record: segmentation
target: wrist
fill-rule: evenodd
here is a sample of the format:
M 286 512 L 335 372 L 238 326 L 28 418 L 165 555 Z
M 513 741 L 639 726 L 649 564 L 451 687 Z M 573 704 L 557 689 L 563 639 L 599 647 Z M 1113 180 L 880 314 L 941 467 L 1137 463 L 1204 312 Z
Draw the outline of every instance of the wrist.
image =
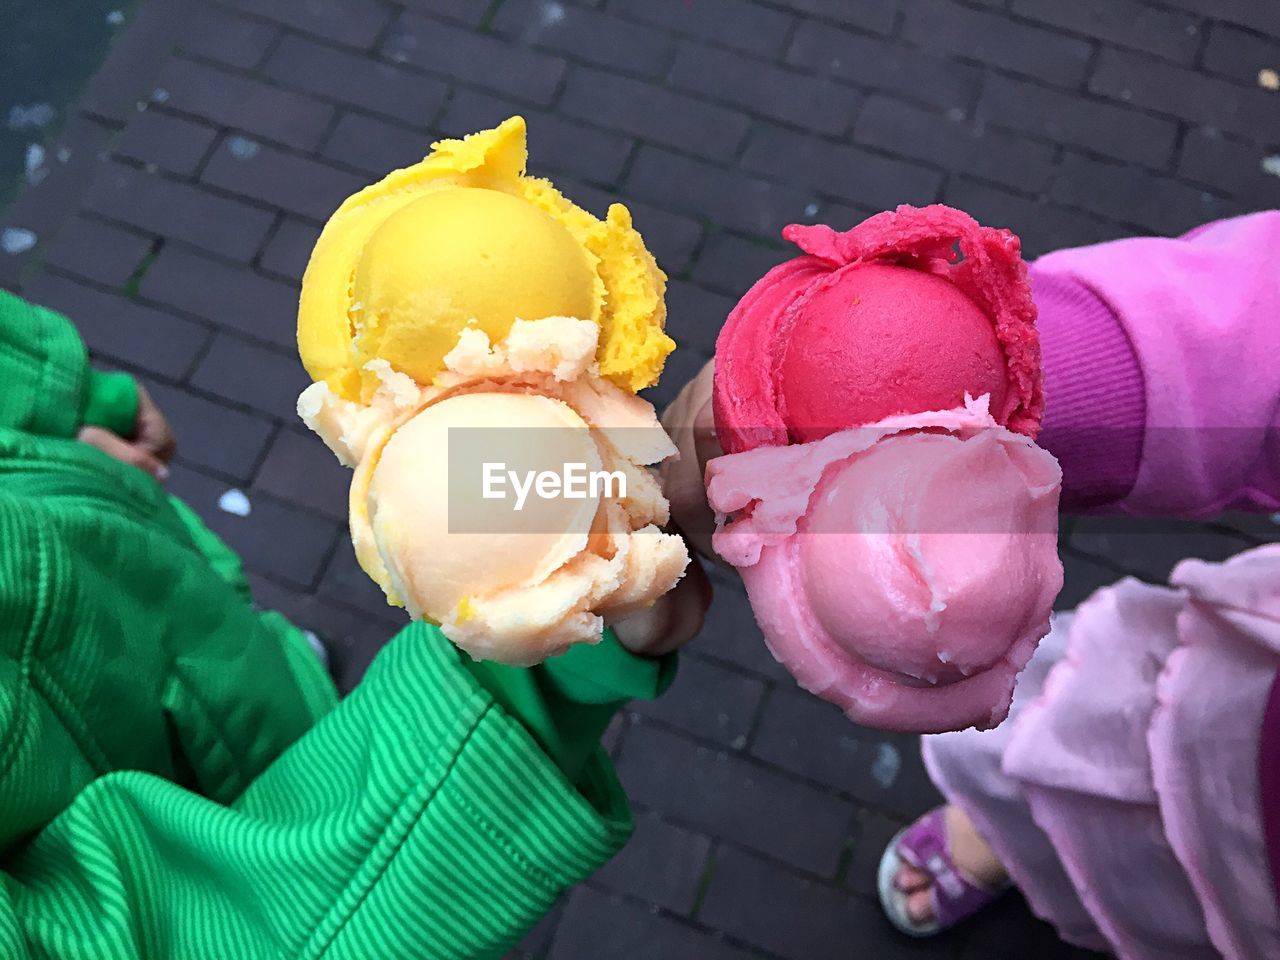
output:
M 1115 311 L 1084 284 L 1072 277 L 1032 268 L 1030 276 L 1039 313 L 1038 324 L 1042 349 L 1046 410 L 1038 443 L 1058 459 L 1063 471 L 1062 507 L 1067 510 L 1088 510 L 1120 501 L 1129 493 L 1137 479 L 1146 416 L 1145 385 L 1134 349 Z

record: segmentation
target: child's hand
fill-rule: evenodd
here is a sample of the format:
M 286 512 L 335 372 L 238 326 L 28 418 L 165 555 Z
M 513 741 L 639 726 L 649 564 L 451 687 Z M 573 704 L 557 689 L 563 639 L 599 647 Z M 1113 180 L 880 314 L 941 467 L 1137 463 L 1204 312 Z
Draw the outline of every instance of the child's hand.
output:
M 704 479 L 706 462 L 724 453 L 716 438 L 712 404 L 712 384 L 714 361 L 710 361 L 683 389 L 663 413 L 662 422 L 679 450 L 679 458 L 666 461 L 661 466 L 661 477 L 665 494 L 670 502 L 672 522 L 698 552 L 711 559 L 720 562 L 712 547 L 711 536 L 714 529 L 714 514 L 707 502 Z
M 712 587 L 696 555 L 693 555 L 684 576 L 673 589 L 658 599 L 652 606 L 610 624 L 622 645 L 636 655 L 656 657 L 675 650 L 693 638 L 701 628 L 712 598 Z
M 138 384 L 138 411 L 133 436 L 126 438 L 98 426 L 83 426 L 77 435 L 79 440 L 92 446 L 122 462 L 143 470 L 162 482 L 168 475 L 167 463 L 173 458 L 176 447 L 176 439 L 168 422 L 145 388 Z
M 714 559 L 710 540 L 714 517 L 706 501 L 703 479 L 704 463 L 722 452 L 714 437 L 711 398 L 713 364 L 709 362 L 682 390 L 662 416 L 662 423 L 680 450 L 680 458 L 665 461 L 660 468 L 660 478 L 671 507 L 672 525 L 696 551 Z M 712 586 L 694 552 L 686 574 L 676 587 L 647 609 L 610 624 L 624 647 L 636 654 L 658 656 L 676 649 L 693 638 L 699 631 L 712 598 Z

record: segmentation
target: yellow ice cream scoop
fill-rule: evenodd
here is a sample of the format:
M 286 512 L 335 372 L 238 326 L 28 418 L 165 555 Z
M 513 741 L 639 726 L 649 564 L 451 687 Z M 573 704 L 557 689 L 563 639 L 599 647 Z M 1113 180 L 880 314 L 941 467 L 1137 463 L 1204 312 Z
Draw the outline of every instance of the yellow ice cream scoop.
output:
M 631 393 L 655 383 L 674 343 L 665 333 L 665 277 L 632 226 L 627 208 L 614 204 L 603 221 L 565 199 L 548 181 L 525 175 L 527 156 L 524 119 L 515 116 L 494 129 L 434 144 L 431 154 L 417 165 L 398 171 L 347 199 L 328 222 L 313 252 L 303 280 L 298 326 L 299 353 L 310 375 L 346 399 L 368 402 L 379 382 L 365 364 L 380 359 L 421 384 L 430 385 L 445 368 L 444 359 L 465 329 L 479 329 L 497 343 L 516 321 L 569 316 L 600 325 L 596 359 L 600 374 Z

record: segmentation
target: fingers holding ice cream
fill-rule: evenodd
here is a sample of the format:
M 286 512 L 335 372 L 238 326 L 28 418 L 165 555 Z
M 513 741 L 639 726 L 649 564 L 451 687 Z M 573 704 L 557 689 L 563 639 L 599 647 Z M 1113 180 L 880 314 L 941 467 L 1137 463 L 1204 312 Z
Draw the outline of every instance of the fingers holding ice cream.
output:
M 350 497 L 351 535 L 360 564 L 396 604 L 438 624 L 447 636 L 476 657 L 530 664 L 601 635 L 604 616 L 620 616 L 650 604 L 677 584 L 689 560 L 681 538 L 661 532 L 669 509 L 649 468 L 675 452 L 649 404 L 634 392 L 655 382 L 674 343 L 665 335 L 664 277 L 618 204 L 603 222 L 567 201 L 548 182 L 525 176 L 524 122 L 515 117 L 494 130 L 436 144 L 430 157 L 349 198 L 325 227 L 305 274 L 299 318 L 299 352 L 315 382 L 299 399 L 299 414 L 355 472 Z M 530 497 L 532 477 L 562 476 L 554 492 L 542 482 Z

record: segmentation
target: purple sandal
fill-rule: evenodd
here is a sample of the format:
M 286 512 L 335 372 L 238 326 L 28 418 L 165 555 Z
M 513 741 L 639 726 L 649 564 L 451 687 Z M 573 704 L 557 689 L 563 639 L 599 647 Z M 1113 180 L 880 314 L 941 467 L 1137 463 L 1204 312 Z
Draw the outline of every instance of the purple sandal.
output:
M 883 854 L 878 871 L 877 884 L 882 907 L 889 920 L 902 933 L 915 937 L 928 937 L 949 929 L 993 902 L 1007 889 L 1007 884 L 998 889 L 984 887 L 967 878 L 956 868 L 948 847 L 943 807 L 934 809 L 894 836 Z M 897 888 L 894 882 L 900 866 L 903 862 L 931 875 L 930 896 L 935 917 L 929 922 L 919 924 L 910 918 L 906 910 L 907 894 Z

